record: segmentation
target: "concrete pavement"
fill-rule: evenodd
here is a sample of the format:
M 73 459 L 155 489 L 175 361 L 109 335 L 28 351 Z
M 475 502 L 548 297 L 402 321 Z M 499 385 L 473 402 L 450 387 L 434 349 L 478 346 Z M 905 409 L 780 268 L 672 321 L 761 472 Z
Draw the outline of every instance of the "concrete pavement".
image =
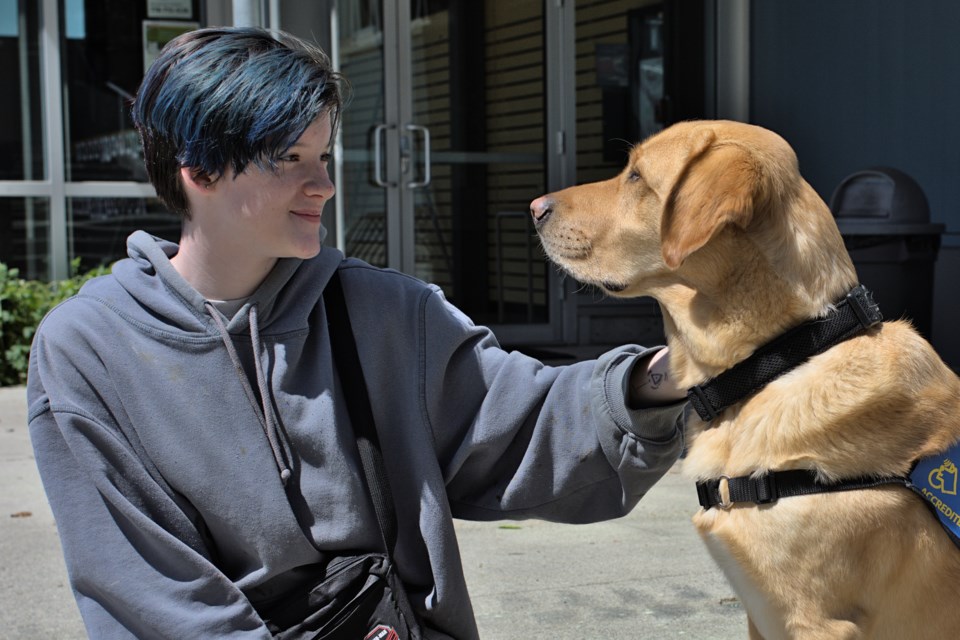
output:
M 674 468 L 627 518 L 593 525 L 562 525 L 540 522 L 457 523 L 463 561 L 483 639 L 508 640 L 536 637 L 563 640 L 696 638 L 700 640 L 733 640 L 747 637 L 745 616 L 733 593 L 707 555 L 689 520 L 697 507 L 694 488 Z M 25 389 L 0 387 L 0 633 L 0 638 L 55 638 L 66 640 L 86 638 L 67 580 L 53 518 L 43 493 L 33 459 L 26 424 Z

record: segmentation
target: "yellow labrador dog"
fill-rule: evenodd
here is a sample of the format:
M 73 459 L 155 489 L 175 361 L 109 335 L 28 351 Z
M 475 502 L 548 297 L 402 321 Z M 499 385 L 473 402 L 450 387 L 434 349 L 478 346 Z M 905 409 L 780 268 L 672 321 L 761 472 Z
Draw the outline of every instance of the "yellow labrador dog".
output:
M 960 638 L 960 550 L 948 532 L 949 520 L 960 521 L 947 500 L 957 495 L 957 443 L 960 438 L 960 381 L 907 321 L 875 322 L 870 296 L 856 289 L 858 278 L 828 207 L 800 175 L 794 151 L 780 136 L 760 127 L 725 121 L 695 121 L 676 124 L 633 148 L 624 171 L 610 180 L 569 188 L 534 200 L 530 210 L 548 256 L 573 276 L 617 296 L 653 296 L 662 308 L 673 376 L 683 388 L 699 388 L 794 331 L 794 348 L 842 315 L 859 326 L 791 364 L 787 371 L 701 416 L 693 415 L 687 428 L 689 451 L 682 467 L 707 497 L 693 523 L 745 606 L 752 640 L 933 639 Z M 884 480 L 916 477 L 928 480 L 933 489 Z M 773 475 L 782 486 L 770 490 Z M 929 465 L 916 472 L 918 460 Z

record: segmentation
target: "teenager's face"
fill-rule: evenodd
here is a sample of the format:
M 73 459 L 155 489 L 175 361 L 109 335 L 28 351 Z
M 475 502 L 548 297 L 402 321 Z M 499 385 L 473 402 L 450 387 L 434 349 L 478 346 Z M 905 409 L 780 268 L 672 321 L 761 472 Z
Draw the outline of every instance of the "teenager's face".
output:
M 248 256 L 269 259 L 289 257 L 308 258 L 315 256 L 321 248 L 320 226 L 323 207 L 334 195 L 335 189 L 328 173 L 328 163 L 330 159 L 331 127 L 329 115 L 325 113 L 315 120 L 277 162 L 278 171 L 274 172 L 267 168 L 261 169 L 252 163 L 238 176 L 230 168 L 212 185 L 216 223 L 226 241 L 235 246 L 244 246 Z

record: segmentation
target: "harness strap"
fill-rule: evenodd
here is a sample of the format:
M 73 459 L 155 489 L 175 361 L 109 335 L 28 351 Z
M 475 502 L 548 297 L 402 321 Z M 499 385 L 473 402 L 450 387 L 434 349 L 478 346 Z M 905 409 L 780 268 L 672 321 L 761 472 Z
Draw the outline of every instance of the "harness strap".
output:
M 872 488 L 888 485 L 910 486 L 909 478 L 896 476 L 873 478 L 857 478 L 828 483 L 818 480 L 815 472 L 807 470 L 771 471 L 758 476 L 721 477 L 696 483 L 698 498 L 701 506 L 705 509 L 716 507 L 727 509 L 738 503 L 752 503 L 758 505 L 776 502 L 779 498 Z M 728 497 L 725 501 L 721 494 L 721 486 L 726 484 Z
M 874 326 L 882 321 L 882 316 L 869 290 L 859 284 L 845 296 L 826 317 L 805 322 L 756 350 L 752 355 L 702 385 L 695 386 L 688 390 L 688 398 L 701 419 L 708 422 L 717 417 L 721 411 L 753 394 L 771 381 L 801 364 L 813 356 Z
M 755 476 L 721 477 L 695 483 L 699 501 L 704 510 L 716 507 L 727 510 L 736 504 L 750 503 L 756 505 L 770 504 L 781 498 L 814 494 L 867 489 L 890 485 L 903 486 L 920 496 L 955 544 L 960 549 L 960 440 L 945 452 L 917 460 L 907 476 L 863 477 L 828 483 L 818 480 L 815 472 L 808 470 L 774 471 Z M 720 490 L 726 484 L 727 498 L 723 497 Z

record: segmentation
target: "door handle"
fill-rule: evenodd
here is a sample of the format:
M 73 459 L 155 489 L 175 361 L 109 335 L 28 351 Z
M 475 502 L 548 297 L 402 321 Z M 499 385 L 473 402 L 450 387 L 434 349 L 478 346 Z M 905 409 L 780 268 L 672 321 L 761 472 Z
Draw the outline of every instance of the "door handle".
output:
M 382 188 L 388 188 L 394 185 L 386 181 L 383 176 L 382 147 L 382 140 L 386 130 L 392 126 L 385 124 L 379 124 L 373 129 L 374 155 L 374 163 L 373 180 L 376 185 Z
M 428 128 L 424 126 L 412 124 L 406 124 L 406 130 L 413 132 L 420 132 L 423 137 L 424 161 L 423 177 L 421 181 L 412 181 L 407 183 L 407 189 L 418 189 L 427 187 L 431 181 L 431 143 L 430 132 Z

